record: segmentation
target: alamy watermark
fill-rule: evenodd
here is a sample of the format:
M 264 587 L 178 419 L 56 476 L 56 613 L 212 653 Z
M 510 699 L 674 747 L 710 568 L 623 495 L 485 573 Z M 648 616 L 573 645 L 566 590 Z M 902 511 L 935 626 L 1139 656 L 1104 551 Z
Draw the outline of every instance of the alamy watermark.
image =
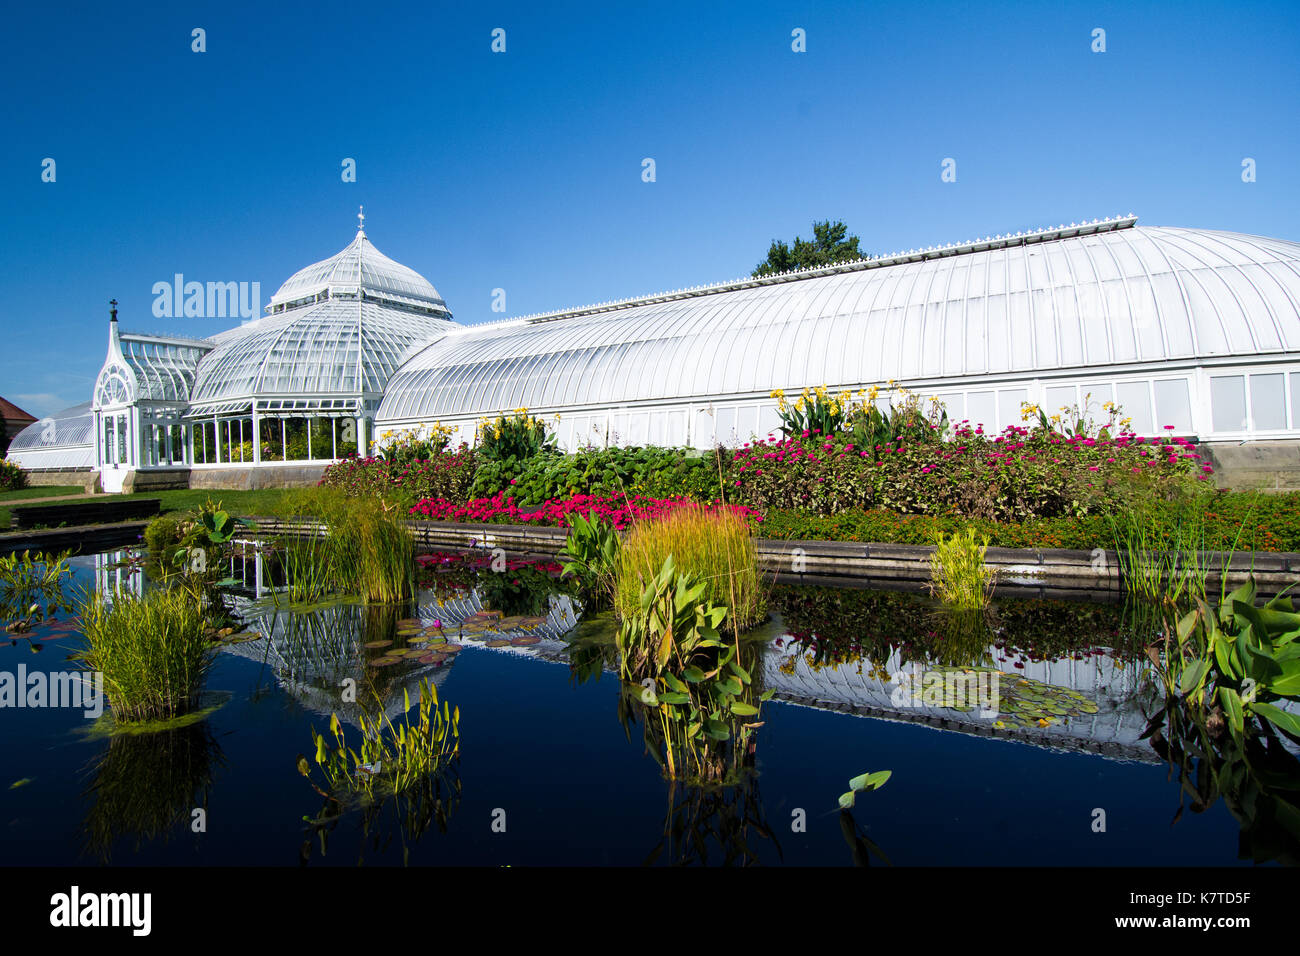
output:
M 83 709 L 85 716 L 92 719 L 102 715 L 104 708 L 104 691 L 103 674 L 99 672 L 61 672 L 27 671 L 26 664 L 19 664 L 16 672 L 0 671 L 0 708 L 64 708 Z
M 211 282 L 185 281 L 183 274 L 177 273 L 171 282 L 160 281 L 153 284 L 152 293 L 155 297 L 152 310 L 154 316 L 160 318 L 234 318 L 253 319 L 261 314 L 260 282 Z

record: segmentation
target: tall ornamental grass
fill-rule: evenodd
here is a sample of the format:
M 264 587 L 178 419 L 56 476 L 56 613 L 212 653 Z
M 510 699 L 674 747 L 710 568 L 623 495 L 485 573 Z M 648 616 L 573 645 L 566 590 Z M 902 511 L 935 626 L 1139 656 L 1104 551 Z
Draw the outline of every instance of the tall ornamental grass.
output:
M 628 620 L 640 613 L 642 590 L 654 580 L 670 554 L 678 570 L 705 584 L 704 599 L 729 609 L 728 623 L 742 633 L 762 621 L 766 612 L 766 596 L 761 586 L 757 566 L 757 551 L 745 517 L 729 509 L 700 506 L 682 506 L 657 519 L 636 524 L 627 535 L 620 550 L 614 577 L 614 608 L 621 619 Z
M 214 646 L 205 633 L 205 620 L 200 601 L 194 592 L 182 586 L 148 592 L 143 598 L 122 590 L 114 593 L 110 602 L 97 595 L 86 595 L 80 602 L 79 612 L 87 649 L 79 659 L 90 669 L 103 674 L 105 691 L 116 721 L 131 722 L 172 718 L 187 713 L 196 706 L 214 655 Z
M 379 499 L 347 497 L 328 488 L 311 488 L 286 496 L 278 510 L 278 517 L 315 519 L 326 527 L 323 535 L 285 539 L 284 549 L 290 601 L 314 601 L 330 593 L 357 594 L 367 602 L 396 603 L 409 599 L 414 593 L 414 541 L 405 524 L 405 511 Z

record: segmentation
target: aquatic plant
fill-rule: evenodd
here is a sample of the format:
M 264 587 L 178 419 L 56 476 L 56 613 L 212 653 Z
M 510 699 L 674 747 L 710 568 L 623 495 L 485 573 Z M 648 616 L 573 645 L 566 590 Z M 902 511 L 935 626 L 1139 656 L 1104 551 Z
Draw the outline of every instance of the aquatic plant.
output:
M 627 620 L 642 615 L 643 596 L 670 556 L 677 571 L 700 583 L 706 600 L 727 609 L 727 623 L 733 632 L 742 633 L 758 624 L 766 615 L 766 595 L 758 573 L 756 544 L 751 537 L 747 520 L 730 509 L 692 505 L 679 508 L 657 519 L 637 523 L 627 535 L 620 548 L 614 578 L 614 606 L 621 619 Z
M 91 768 L 92 781 L 82 796 L 93 799 L 84 820 L 85 852 L 96 855 L 105 863 L 111 862 L 113 845 L 125 836 L 133 837 L 136 852 L 143 843 L 161 838 L 167 841 L 175 832 L 189 832 L 194 809 L 206 809 L 215 771 L 225 764 L 221 748 L 205 720 L 149 734 L 114 734 Z
M 1274 861 L 1291 866 L 1300 865 L 1300 795 L 1295 782 L 1300 779 L 1300 761 L 1283 740 L 1266 734 L 1225 732 L 1223 722 L 1177 705 L 1157 712 L 1142 737 L 1149 738 L 1153 749 L 1179 777 L 1179 805 L 1171 823 L 1179 822 L 1187 799 L 1194 814 L 1208 811 L 1221 799 L 1239 823 L 1238 857 L 1258 863 Z
M 860 774 L 849 781 L 849 790 L 839 796 L 838 802 L 840 810 L 849 810 L 855 806 L 857 794 L 869 792 L 880 789 L 892 775 L 892 771 L 885 770 Z
M 1225 597 L 1216 610 L 1198 597 L 1195 609 L 1166 625 L 1164 638 L 1151 655 L 1170 699 L 1197 713 L 1225 722 L 1234 735 L 1246 734 L 1253 719 L 1262 720 L 1261 729 L 1279 731 L 1300 744 L 1300 716 L 1276 705 L 1281 701 L 1300 702 L 1300 613 L 1295 612 L 1290 597 L 1278 595 L 1260 608 L 1256 607 L 1256 588 L 1253 577 Z
M 977 541 L 974 527 L 968 527 L 947 537 L 940 531 L 935 535 L 935 550 L 931 558 L 931 593 L 936 596 L 946 605 L 958 610 L 977 611 L 987 607 L 996 581 L 996 570 L 985 564 L 985 555 L 988 545 L 987 537 Z
M 79 600 L 81 627 L 88 647 L 77 657 L 89 670 L 103 673 L 105 690 L 116 721 L 123 722 L 164 719 L 182 715 L 197 705 L 214 653 L 214 646 L 205 633 L 206 623 L 203 607 L 193 591 L 181 586 L 148 591 L 143 597 L 119 590 L 108 596 L 85 594 Z
M 323 526 L 322 532 L 282 537 L 278 545 L 285 563 L 288 598 L 291 603 L 314 602 L 330 594 L 355 594 L 367 602 L 396 603 L 409 599 L 415 591 L 414 541 L 404 523 L 402 512 L 381 499 L 348 497 L 330 488 L 300 489 L 284 498 L 274 513 L 282 519 L 307 519 Z
M 331 715 L 329 727 L 335 743 L 332 747 L 323 735 L 311 730 L 316 765 L 321 768 L 330 792 L 316 788 L 322 795 L 339 800 L 357 798 L 368 802 L 374 798 L 403 793 L 431 775 L 446 771 L 459 753 L 459 708 L 450 709 L 445 701 L 439 710 L 436 688 L 426 680 L 420 682 L 416 723 L 412 724 L 409 715 L 411 707 L 409 692 L 403 691 L 404 709 L 401 721 L 396 725 L 383 713 L 381 700 L 379 718 L 360 717 L 361 742 L 359 752 L 349 747 L 338 715 Z M 312 771 L 306 757 L 300 754 L 297 759 L 297 770 L 310 781 Z
M 718 779 L 734 761 L 734 753 L 750 751 L 760 702 L 771 697 L 770 691 L 758 696 L 750 669 L 741 665 L 739 641 L 732 645 L 723 640 L 720 631 L 729 610 L 708 600 L 706 583 L 678 569 L 670 554 L 642 590 L 636 610 L 623 616 L 616 640 L 621 677 L 628 682 L 626 689 L 647 708 L 646 729 L 659 745 L 651 748 L 657 760 L 662 747 L 664 768 L 669 778 Z
M 10 624 L 20 630 L 28 630 L 33 622 L 44 620 L 53 614 L 70 608 L 64 585 L 72 577 L 69 563 L 70 551 L 51 556 L 38 553 L 34 558 L 29 550 L 21 554 L 0 555 L 0 628 Z
M 581 584 L 586 595 L 597 605 L 608 603 L 613 596 L 621 544 L 621 540 L 615 527 L 594 514 L 589 520 L 578 513 L 570 517 L 569 531 L 559 555 L 563 576 L 576 578 Z

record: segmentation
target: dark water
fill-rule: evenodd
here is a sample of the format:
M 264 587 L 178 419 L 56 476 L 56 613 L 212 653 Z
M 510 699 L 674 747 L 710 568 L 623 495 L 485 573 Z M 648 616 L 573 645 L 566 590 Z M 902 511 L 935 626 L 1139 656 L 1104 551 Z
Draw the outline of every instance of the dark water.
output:
M 260 606 L 262 638 L 221 650 L 206 686 L 230 698 L 203 721 L 182 729 L 138 737 L 86 739 L 89 719 L 69 709 L 0 709 L 0 864 L 252 864 L 257 865 L 544 864 L 639 865 L 658 851 L 655 862 L 724 862 L 726 842 L 764 864 L 849 865 L 855 860 L 836 803 L 852 775 L 888 768 L 894 775 L 881 790 L 860 796 L 850 823 L 896 865 L 1223 865 L 1238 862 L 1238 823 L 1222 801 L 1170 824 L 1179 803 L 1178 784 L 1139 737 L 1144 709 L 1137 659 L 1117 645 L 1117 610 L 1092 607 L 1004 607 L 998 648 L 980 636 L 963 654 L 1044 686 L 1073 688 L 1098 710 L 1039 727 L 990 731 L 977 715 L 899 705 L 888 683 L 871 683 L 874 660 L 893 673 L 942 654 L 946 640 L 921 601 L 905 596 L 796 589 L 776 592 L 763 673 L 776 698 L 763 706 L 755 773 L 744 785 L 713 791 L 668 784 L 642 742 L 639 725 L 627 729 L 618 719 L 619 685 L 612 673 L 580 682 L 563 659 L 568 599 L 539 598 L 552 612 L 541 645 L 490 649 L 473 640 L 451 662 L 418 672 L 435 678 L 440 698 L 460 708 L 461 758 L 441 793 L 446 820 L 421 828 L 392 800 L 368 816 L 355 809 L 333 823 L 325 848 L 304 819 L 321 813 L 322 799 L 294 768 L 298 754 L 312 755 L 311 727 L 324 732 L 339 675 L 358 672 L 359 643 L 374 634 L 375 612 L 344 605 L 297 616 Z M 0 671 L 65 669 L 79 641 L 75 633 L 47 640 L 36 654 L 25 640 L 0 645 Z M 434 591 L 421 592 L 421 617 L 455 619 L 488 600 L 520 606 L 538 598 L 498 592 L 455 594 L 440 608 Z M 418 677 L 403 672 L 386 683 L 391 708 Z M 96 557 L 75 560 L 78 580 L 94 581 Z M 285 637 L 311 616 L 315 643 Z M 191 812 L 206 808 L 206 833 L 191 832 Z M 664 833 L 674 819 L 686 827 L 669 842 Z M 922 716 L 954 723 L 948 730 L 918 721 Z M 1105 811 L 1105 832 L 1093 830 L 1097 810 Z M 847 708 L 871 709 L 886 716 L 858 716 Z

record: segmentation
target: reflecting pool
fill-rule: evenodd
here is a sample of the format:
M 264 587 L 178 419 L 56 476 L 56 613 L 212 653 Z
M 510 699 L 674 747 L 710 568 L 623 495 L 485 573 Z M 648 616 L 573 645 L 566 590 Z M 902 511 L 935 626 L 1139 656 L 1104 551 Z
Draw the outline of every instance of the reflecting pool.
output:
M 260 554 L 233 562 L 221 587 L 243 629 L 222 637 L 198 715 L 151 733 L 114 733 L 110 720 L 72 707 L 5 707 L 1 712 L 5 777 L 0 780 L 0 856 L 6 864 L 498 865 L 785 864 L 806 865 L 1223 865 L 1241 862 L 1238 848 L 1284 862 L 1293 845 L 1275 839 L 1276 820 L 1247 799 L 1188 800 L 1168 759 L 1177 733 L 1143 737 L 1159 706 L 1133 619 L 1118 605 L 999 600 L 988 618 L 954 618 L 915 593 L 777 586 L 770 596 L 771 619 L 744 644 L 742 657 L 767 699 L 749 747 L 712 785 L 666 780 L 642 706 L 616 676 L 609 613 L 584 615 L 581 601 L 546 561 L 514 561 L 496 572 L 481 558 L 421 555 L 417 599 L 406 607 L 368 606 L 344 600 L 303 607 L 286 606 L 270 559 Z M 422 685 L 459 713 L 455 754 L 410 787 L 339 803 L 314 771 L 314 732 L 333 742 L 332 717 L 349 746 L 358 746 L 368 726 L 413 720 Z M 57 675 L 72 669 L 80 635 L 66 615 L 0 644 L 0 673 Z M 115 552 L 73 559 L 74 585 L 143 590 L 151 586 L 141 556 Z M 837 802 L 852 777 L 879 769 L 893 772 L 885 787 L 859 796 L 849 814 Z M 392 773 L 377 760 L 359 773 Z

